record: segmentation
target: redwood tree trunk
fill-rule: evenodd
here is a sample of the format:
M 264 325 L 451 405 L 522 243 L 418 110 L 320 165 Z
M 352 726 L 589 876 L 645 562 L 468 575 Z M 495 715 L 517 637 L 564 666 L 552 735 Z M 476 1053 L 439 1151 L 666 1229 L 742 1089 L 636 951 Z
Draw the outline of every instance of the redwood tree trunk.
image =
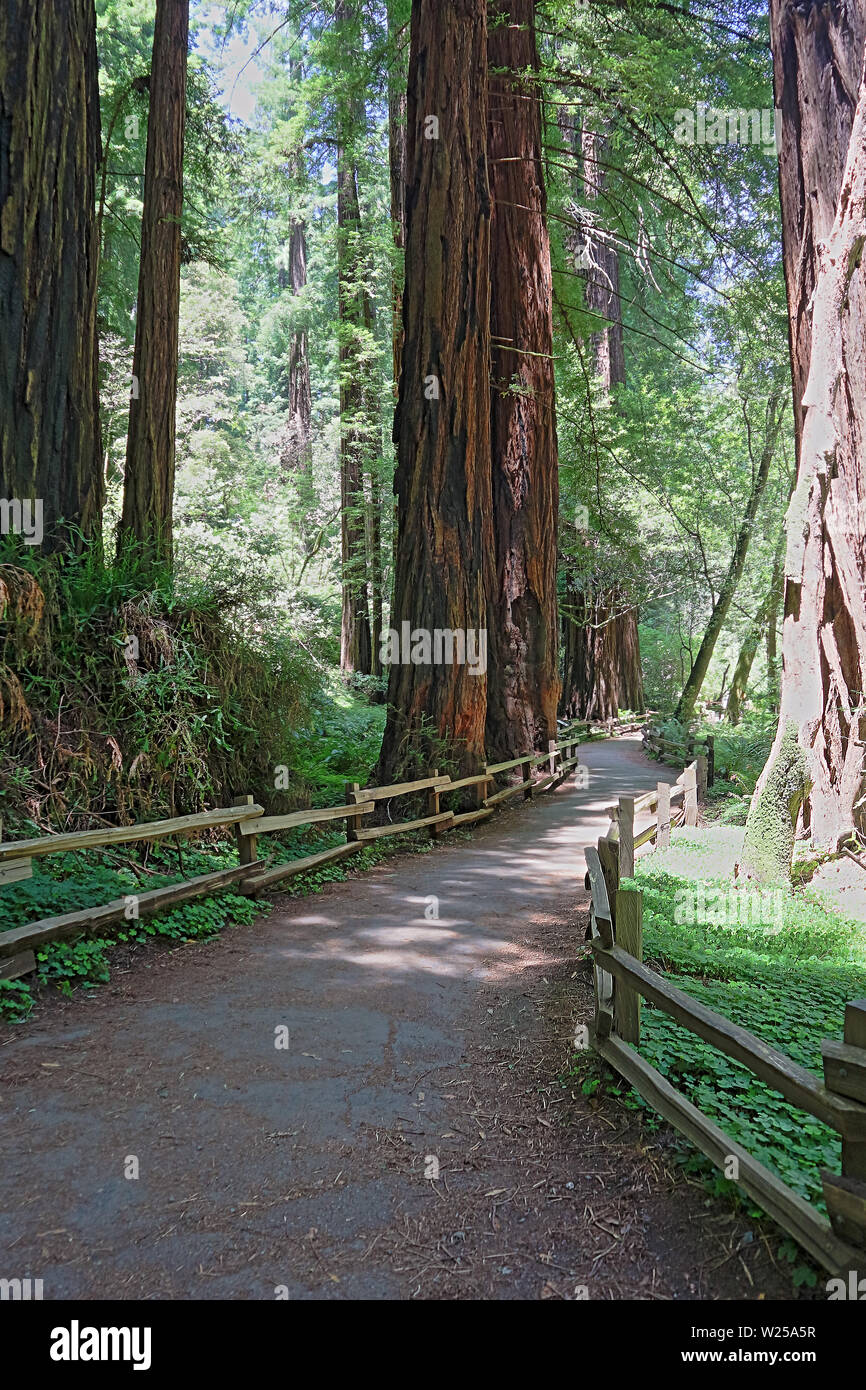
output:
M 407 118 L 407 229 L 403 359 L 395 431 L 399 525 L 392 627 L 399 634 L 404 621 L 414 630 L 478 630 L 486 628 L 486 571 L 492 560 L 490 437 L 489 238 L 490 206 L 485 154 L 487 118 L 486 0 L 413 0 Z M 392 660 L 389 675 L 389 708 L 377 780 L 388 784 L 409 772 L 444 763 L 444 744 L 452 754 L 451 765 L 467 775 L 483 764 L 487 679 L 483 671 L 473 675 L 468 663 L 421 661 L 416 664 Z
M 558 668 L 558 617 L 556 596 L 558 469 L 552 338 L 552 282 L 542 158 L 541 112 L 536 83 L 526 74 L 538 72 L 534 0 L 502 0 L 492 8 L 487 50 L 489 66 L 488 158 L 491 196 L 491 440 L 495 573 L 490 595 L 488 626 L 490 654 L 487 715 L 487 752 L 492 757 L 509 758 L 531 747 L 545 747 L 555 732 L 560 683 Z
M 766 878 L 790 871 L 795 804 L 805 798 L 804 821 L 816 848 L 832 848 L 855 824 L 854 804 L 863 782 L 864 694 L 866 687 L 866 560 L 862 516 L 866 484 L 866 294 L 862 258 L 866 237 L 866 88 L 863 71 L 866 19 L 862 5 L 829 4 L 804 8 L 787 0 L 772 0 L 771 12 L 777 105 L 784 111 L 780 164 L 786 273 L 796 397 L 800 418 L 797 483 L 787 515 L 782 689 L 777 737 L 752 802 L 741 863 L 743 873 Z M 795 793 L 781 797 L 779 768 L 791 767 L 789 782 L 800 779 Z M 769 856 L 765 847 L 770 834 L 775 835 L 775 853 Z
M 64 522 L 90 535 L 100 533 L 103 489 L 97 379 L 95 174 L 99 157 L 100 131 L 94 0 L 6 0 L 0 11 L 0 412 L 0 499 L 41 502 L 45 549 L 65 546 L 71 539 Z
M 564 663 L 563 699 L 559 711 L 565 719 L 614 719 L 622 708 L 641 713 L 644 707 L 643 683 L 638 640 L 637 611 L 614 589 L 607 590 L 601 599 L 588 602 L 585 595 L 569 586 L 563 619 Z
M 757 472 L 754 477 L 745 513 L 740 526 L 728 570 L 712 611 L 702 642 L 687 679 L 674 716 L 684 722 L 691 719 L 719 636 L 724 624 L 743 572 L 757 512 L 765 491 L 782 421 L 782 411 L 779 392 L 773 394 L 768 402 L 765 440 Z
M 131 400 L 120 533 L 134 538 L 154 560 L 172 562 L 172 515 L 174 490 L 183 177 L 189 13 L 188 0 L 157 0 L 151 73 L 140 266 L 133 365 L 134 386 Z

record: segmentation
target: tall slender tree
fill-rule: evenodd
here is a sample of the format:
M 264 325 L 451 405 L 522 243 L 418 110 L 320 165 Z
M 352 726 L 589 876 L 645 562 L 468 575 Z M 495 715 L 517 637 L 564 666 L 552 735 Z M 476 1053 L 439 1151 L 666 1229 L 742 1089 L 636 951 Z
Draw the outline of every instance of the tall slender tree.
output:
M 753 478 L 747 505 L 739 526 L 728 568 L 715 602 L 696 657 L 691 667 L 675 712 L 678 720 L 687 721 L 692 718 L 717 642 L 726 620 L 744 569 L 758 510 L 766 489 L 783 419 L 783 406 L 780 391 L 774 391 L 767 402 L 763 446 Z
M 435 630 L 477 634 L 486 627 L 487 571 L 492 555 L 490 436 L 489 236 L 490 201 L 486 162 L 487 100 L 487 0 L 413 0 L 407 114 L 407 193 L 406 282 L 403 311 L 405 337 L 395 431 L 399 522 L 392 627 L 401 639 L 405 623 L 411 650 L 391 651 L 387 721 L 378 770 L 378 781 L 388 783 L 408 772 L 428 767 L 431 753 L 441 756 L 443 742 L 451 746 L 455 765 L 468 775 L 483 763 L 487 681 L 482 661 L 459 663 L 456 641 L 449 660 L 436 661 L 429 647 Z
M 183 161 L 186 115 L 186 81 L 190 0 L 157 0 L 151 73 L 140 261 L 131 401 L 120 534 L 134 538 L 153 560 L 172 561 L 172 515 L 174 492 L 177 382 L 183 194 Z
M 364 454 L 369 445 L 365 425 L 368 392 L 365 388 L 364 348 L 372 333 L 371 305 L 365 279 L 360 206 L 354 146 L 363 112 L 353 91 L 343 89 L 337 95 L 337 230 L 339 299 L 341 550 L 342 572 L 341 670 L 345 673 L 372 673 L 372 640 L 368 592 L 367 537 L 367 510 L 364 485 Z M 347 49 L 356 38 L 358 13 L 353 0 L 337 0 L 335 11 L 336 33 Z
M 855 807 L 863 782 L 863 751 L 866 728 L 866 547 L 863 540 L 862 509 L 866 488 L 866 279 L 862 260 L 866 237 L 866 8 L 858 2 L 804 6 L 790 0 L 770 0 L 776 105 L 782 110 L 780 182 L 797 435 L 797 482 L 787 515 L 781 700 L 775 740 L 751 805 L 740 871 L 758 879 L 789 872 L 798 812 L 816 847 L 833 847 L 855 825 Z
M 97 256 L 95 185 L 100 139 L 95 13 L 93 0 L 7 0 L 0 9 L 0 405 L 0 499 L 41 504 L 45 548 L 69 546 L 76 528 L 88 536 L 100 533 L 103 486 L 98 403 Z
M 558 667 L 558 615 L 556 595 L 558 468 L 552 335 L 552 281 L 546 207 L 534 0 L 501 0 L 491 7 L 487 49 L 489 66 L 487 144 L 491 199 L 491 442 L 494 551 L 488 613 L 490 659 L 486 718 L 488 754 L 509 757 L 528 747 L 544 747 L 555 732 L 560 682 Z

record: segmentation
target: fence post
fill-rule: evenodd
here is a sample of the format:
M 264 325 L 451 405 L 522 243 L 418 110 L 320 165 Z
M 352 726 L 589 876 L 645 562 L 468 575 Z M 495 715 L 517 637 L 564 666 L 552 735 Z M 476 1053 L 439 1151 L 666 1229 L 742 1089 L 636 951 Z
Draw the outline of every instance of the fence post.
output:
M 713 787 L 715 779 L 715 748 L 714 735 L 710 734 L 707 738 L 707 783 L 708 787 Z
M 434 787 L 427 790 L 427 815 L 437 815 L 440 810 L 440 792 L 439 788 Z M 429 827 L 430 839 L 437 839 L 441 827 L 437 825 L 432 825 Z M 438 776 L 438 769 L 431 769 L 430 776 Z
M 523 764 L 521 769 L 524 785 L 523 800 L 531 800 L 533 795 L 533 772 L 531 764 L 527 762 Z
M 638 961 L 642 961 L 642 892 L 638 889 L 618 889 L 616 896 L 616 931 L 615 942 L 617 947 L 631 955 Z M 632 987 L 621 979 L 615 982 L 614 1001 L 615 1031 L 623 1041 L 636 1046 L 640 1042 L 641 995 Z
M 832 1226 L 837 1235 L 862 1249 L 866 1249 L 866 1140 L 842 1138 L 842 1178 L 825 1170 L 821 1173 L 824 1196 Z M 822 1045 L 826 1090 L 866 1103 L 866 999 L 846 1004 L 843 1044 L 827 1041 Z
M 707 758 L 703 755 L 699 755 L 696 760 L 696 770 L 697 796 L 699 804 L 705 803 L 707 798 L 708 775 L 707 770 Z
M 361 816 L 348 816 L 346 820 L 346 830 L 347 842 L 353 842 L 358 840 L 358 831 L 361 825 Z M 345 783 L 346 804 L 357 803 L 357 795 L 361 785 L 357 782 Z
M 619 865 L 617 835 L 615 825 L 609 832 L 607 837 L 600 837 L 597 843 L 597 849 L 607 892 L 611 916 L 611 925 L 615 930 L 616 904 L 616 897 L 619 885 Z
M 620 797 L 619 802 L 619 818 L 618 873 L 620 879 L 634 877 L 634 798 Z
M 668 783 L 658 782 L 657 787 L 658 801 L 657 806 L 657 824 L 656 849 L 670 847 L 671 824 L 670 815 L 670 787 Z
M 549 772 L 551 776 L 555 775 L 556 770 L 555 766 L 556 760 L 556 742 L 553 738 L 548 741 L 549 761 Z
M 693 827 L 697 825 L 697 786 L 695 765 L 692 764 L 684 770 L 684 825 Z
M 257 836 L 242 834 L 239 822 L 235 826 L 235 834 L 238 850 L 239 865 L 247 865 L 257 861 Z M 233 805 L 238 806 L 254 804 L 254 797 L 250 794 L 234 798 Z

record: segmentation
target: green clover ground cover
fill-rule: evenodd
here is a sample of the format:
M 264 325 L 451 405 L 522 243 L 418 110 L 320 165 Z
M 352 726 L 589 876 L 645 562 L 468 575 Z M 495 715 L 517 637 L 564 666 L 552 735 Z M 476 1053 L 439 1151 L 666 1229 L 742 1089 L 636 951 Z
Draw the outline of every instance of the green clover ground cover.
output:
M 737 832 L 715 829 L 678 832 L 671 849 L 645 856 L 637 864 L 635 882 L 643 891 L 644 957 L 682 990 L 744 1027 L 818 1075 L 822 1075 L 821 1042 L 827 1038 L 841 1039 L 846 1002 L 866 994 L 866 925 L 846 920 L 810 898 L 807 891 L 761 895 L 757 889 L 733 889 L 731 875 L 739 843 Z M 835 1132 L 795 1107 L 737 1063 L 645 1003 L 640 1052 L 693 1102 L 796 1191 L 823 1210 L 819 1169 L 840 1167 L 840 1141 Z M 736 925 L 724 925 L 722 912 L 704 911 L 716 921 L 682 921 L 684 894 L 701 882 L 709 906 L 714 888 L 724 893 L 723 903 L 732 903 L 733 897 L 754 899 L 739 908 Z

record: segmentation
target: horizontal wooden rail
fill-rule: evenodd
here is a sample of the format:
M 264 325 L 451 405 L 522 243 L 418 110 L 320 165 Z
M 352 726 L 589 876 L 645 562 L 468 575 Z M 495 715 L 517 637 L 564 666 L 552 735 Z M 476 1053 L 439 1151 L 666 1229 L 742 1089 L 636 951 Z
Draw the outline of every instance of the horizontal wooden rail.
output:
M 345 858 L 359 851 L 363 847 L 359 841 L 343 843 L 327 850 L 265 869 L 241 880 L 241 891 L 246 894 L 255 896 L 262 891 L 292 877 L 312 871 L 324 864 Z M 245 871 L 248 875 L 250 866 L 245 866 Z
M 743 1028 L 693 998 L 617 946 L 606 948 L 591 942 L 598 967 L 624 981 L 681 1025 L 741 1063 L 797 1107 L 818 1118 L 848 1139 L 866 1141 L 866 1108 L 827 1090 L 815 1075 Z
M 178 905 L 196 897 L 211 894 L 229 886 L 250 873 L 251 865 L 241 865 L 205 874 L 184 882 L 126 896 L 95 908 L 89 908 L 36 922 L 23 927 L 0 932 L 0 957 L 12 956 L 24 947 L 32 949 L 83 931 L 90 931 L 126 919 L 132 903 L 138 917 L 146 917 L 166 907 Z
M 296 827 L 318 824 L 335 819 L 343 819 L 349 816 L 370 814 L 375 808 L 374 801 L 369 801 L 334 807 L 296 811 L 281 815 L 258 817 L 242 821 L 237 828 L 242 836 L 256 836 Z
M 445 826 L 454 820 L 454 814 L 451 810 L 405 822 L 399 822 L 363 829 L 357 831 L 358 841 L 370 841 L 396 834 L 405 833 L 434 825 L 440 825 Z
M 496 775 L 533 761 L 536 755 L 533 751 L 517 758 L 507 761 L 494 764 L 485 764 L 485 772 L 490 775 Z
M 223 808 L 161 821 L 89 831 L 63 833 L 22 841 L 0 843 L 0 863 L 22 856 L 36 856 L 69 851 L 77 851 L 145 840 L 155 840 L 223 825 L 233 825 L 246 819 L 263 816 L 263 807 L 252 804 L 241 807 Z
M 406 783 L 387 785 L 379 788 L 371 787 L 358 789 L 353 795 L 355 803 L 394 798 L 414 792 L 437 787 L 446 787 L 450 782 L 450 777 L 437 775 Z
M 794 1192 L 691 1103 L 627 1043 L 614 1036 L 604 1037 L 591 1033 L 592 1044 L 599 1055 L 618 1071 L 654 1109 L 678 1129 L 724 1172 L 733 1156 L 738 1162 L 738 1184 L 821 1264 L 834 1275 L 862 1265 L 863 1255 L 837 1237 L 828 1222 L 804 1199 Z

